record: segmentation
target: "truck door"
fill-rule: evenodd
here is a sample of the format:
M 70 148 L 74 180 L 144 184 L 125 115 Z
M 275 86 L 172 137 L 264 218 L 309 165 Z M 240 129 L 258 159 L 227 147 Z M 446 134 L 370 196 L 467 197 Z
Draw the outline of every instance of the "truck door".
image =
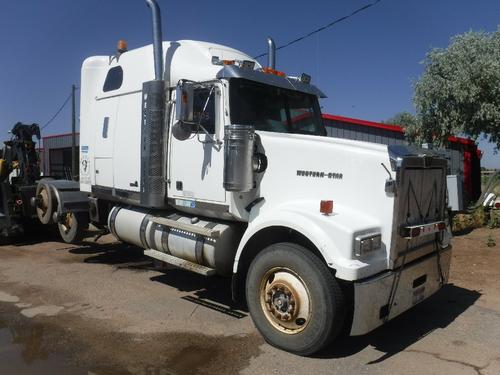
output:
M 114 152 L 113 156 L 115 161 L 113 167 L 114 171 L 113 178 L 114 188 L 120 190 L 139 191 L 140 177 L 141 147 L 141 116 L 142 92 L 135 92 L 126 94 L 121 96 L 119 103 L 116 126 L 114 133 Z
M 226 202 L 226 195 L 223 186 L 223 148 L 221 144 L 216 144 L 201 130 L 197 134 L 193 134 L 189 140 L 180 141 L 171 136 L 171 149 L 169 153 L 169 197 L 180 200 L 199 200 L 222 204 Z M 210 133 L 213 138 L 221 141 L 223 132 L 222 92 L 220 84 L 214 84 L 214 86 L 194 89 L 194 119 Z

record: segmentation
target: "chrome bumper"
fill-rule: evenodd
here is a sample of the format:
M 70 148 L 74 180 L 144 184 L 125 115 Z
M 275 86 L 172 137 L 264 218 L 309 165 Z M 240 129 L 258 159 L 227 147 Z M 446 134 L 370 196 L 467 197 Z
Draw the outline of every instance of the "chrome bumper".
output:
M 354 283 L 354 315 L 350 334 L 354 336 L 368 333 L 374 329 L 432 295 L 441 288 L 437 254 L 433 254 L 408 265 L 402 270 L 398 286 L 396 290 L 392 306 L 388 315 L 389 310 L 388 305 L 391 289 L 397 271 L 390 271 L 363 281 Z M 448 279 L 451 257 L 451 245 L 440 252 L 441 271 L 446 283 Z

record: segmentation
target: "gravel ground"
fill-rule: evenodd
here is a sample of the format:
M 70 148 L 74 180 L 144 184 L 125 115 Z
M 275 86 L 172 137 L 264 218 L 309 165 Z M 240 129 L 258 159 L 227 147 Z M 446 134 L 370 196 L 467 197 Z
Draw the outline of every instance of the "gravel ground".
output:
M 176 269 L 158 270 L 138 249 L 116 242 L 109 236 L 102 237 L 97 244 L 90 241 L 81 246 L 68 246 L 49 233 L 42 233 L 32 238 L 18 239 L 17 243 L 0 247 L 0 374 L 88 373 L 101 374 L 137 373 L 142 374 L 332 374 L 500 374 L 500 230 L 478 229 L 455 238 L 450 283 L 434 296 L 384 326 L 365 336 L 341 339 L 331 348 L 313 358 L 302 358 L 273 348 L 265 343 L 255 329 L 247 312 L 236 308 L 231 304 L 229 280 L 215 278 L 208 279 Z M 487 242 L 496 242 L 496 246 L 488 247 Z

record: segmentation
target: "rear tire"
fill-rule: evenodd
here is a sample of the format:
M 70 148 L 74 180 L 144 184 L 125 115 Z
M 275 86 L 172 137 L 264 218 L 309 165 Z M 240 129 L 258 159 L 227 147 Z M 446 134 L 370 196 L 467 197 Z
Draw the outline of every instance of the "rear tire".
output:
M 254 323 L 267 342 L 276 347 L 299 355 L 306 356 L 317 352 L 334 340 L 343 328 L 346 308 L 342 291 L 329 268 L 319 258 L 304 247 L 291 243 L 278 243 L 268 247 L 258 254 L 251 264 L 247 275 L 246 286 L 246 294 L 248 307 Z
M 73 244 L 81 242 L 87 229 L 88 229 L 89 223 L 88 214 L 80 212 L 74 213 L 70 212 L 70 213 L 65 214 L 61 221 L 58 225 L 59 232 L 64 242 Z

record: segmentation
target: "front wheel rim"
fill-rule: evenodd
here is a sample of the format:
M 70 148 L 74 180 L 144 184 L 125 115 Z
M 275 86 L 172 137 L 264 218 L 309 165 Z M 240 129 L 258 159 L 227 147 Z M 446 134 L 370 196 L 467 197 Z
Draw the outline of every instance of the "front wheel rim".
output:
M 261 307 L 268 322 L 274 327 L 280 331 L 287 334 L 296 334 L 304 330 L 308 324 L 311 318 L 312 308 L 312 303 L 307 285 L 298 274 L 288 268 L 282 267 L 278 267 L 267 271 L 262 279 L 259 290 Z

